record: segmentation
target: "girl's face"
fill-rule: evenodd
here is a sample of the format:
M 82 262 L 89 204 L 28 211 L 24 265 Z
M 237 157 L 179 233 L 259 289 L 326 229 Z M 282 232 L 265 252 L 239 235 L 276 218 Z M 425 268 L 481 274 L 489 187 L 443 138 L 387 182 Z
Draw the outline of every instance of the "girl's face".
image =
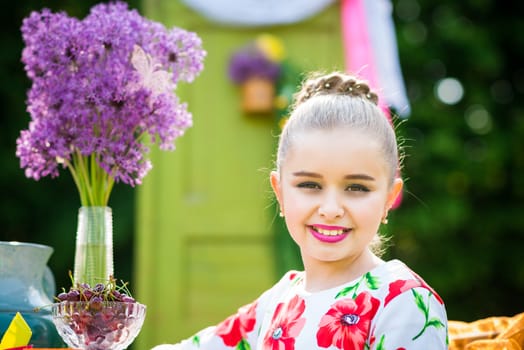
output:
M 283 162 L 279 173 L 273 172 L 271 176 L 271 183 L 285 218 L 288 229 L 295 242 L 299 245 L 305 265 L 336 262 L 349 263 L 357 262 L 377 233 L 379 225 L 402 188 L 402 180 L 397 178 L 391 186 L 388 169 L 384 157 L 380 150 L 379 143 L 364 132 L 344 128 L 335 130 L 306 131 L 296 136 Z

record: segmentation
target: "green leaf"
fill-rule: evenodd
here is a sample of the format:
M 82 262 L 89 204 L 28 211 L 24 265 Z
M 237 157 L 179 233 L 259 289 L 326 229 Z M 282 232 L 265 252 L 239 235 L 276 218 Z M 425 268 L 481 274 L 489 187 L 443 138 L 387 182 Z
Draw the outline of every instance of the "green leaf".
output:
M 244 339 L 241 339 L 241 340 L 237 345 L 236 349 L 239 350 L 251 350 L 250 344 Z
M 378 344 L 377 345 L 376 350 L 385 350 L 384 343 L 385 339 L 385 335 L 381 335 L 383 336 L 381 337 Z
M 428 308 L 423 299 L 423 296 L 414 289 L 412 289 L 412 292 L 415 298 L 415 301 L 417 306 L 424 314 L 427 320 L 427 318 L 429 312 Z
M 200 347 L 200 337 L 198 335 L 194 335 L 192 339 L 192 343 L 197 346 Z
M 303 280 L 303 278 L 299 276 L 300 277 L 295 277 L 292 282 L 291 285 L 294 286 L 302 282 Z
M 370 272 L 369 272 L 364 275 L 364 276 L 366 283 L 366 284 L 370 289 L 375 290 L 379 288 L 380 286 L 380 281 L 378 277 L 376 277 L 372 276 Z
M 438 329 L 444 327 L 444 325 L 441 321 L 441 320 L 435 317 L 433 318 L 432 318 L 428 321 L 427 326 L 432 326 Z
M 357 283 L 357 284 L 347 287 L 341 290 L 335 297 L 335 299 L 339 298 L 340 297 L 346 296 L 350 294 L 355 292 L 359 286 L 360 282 Z
M 414 340 L 415 340 L 421 336 L 426 330 L 427 328 L 432 326 L 433 327 L 437 328 L 437 329 L 445 327 L 443 323 L 438 318 L 434 317 L 427 321 L 426 322 L 423 328 L 413 339 Z

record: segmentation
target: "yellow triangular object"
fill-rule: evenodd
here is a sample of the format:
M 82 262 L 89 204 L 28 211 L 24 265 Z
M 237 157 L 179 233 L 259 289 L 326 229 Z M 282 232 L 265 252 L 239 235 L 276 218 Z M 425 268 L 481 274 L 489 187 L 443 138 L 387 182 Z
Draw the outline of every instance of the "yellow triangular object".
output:
M 18 311 L 6 331 L 1 340 L 0 345 L 0 350 L 2 350 L 17 347 L 27 346 L 32 335 L 32 331 L 22 316 Z

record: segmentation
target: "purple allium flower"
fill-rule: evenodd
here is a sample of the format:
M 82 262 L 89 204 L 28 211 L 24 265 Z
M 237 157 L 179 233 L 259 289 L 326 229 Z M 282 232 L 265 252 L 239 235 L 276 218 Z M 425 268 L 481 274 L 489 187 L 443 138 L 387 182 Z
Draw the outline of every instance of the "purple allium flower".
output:
M 251 45 L 247 45 L 247 46 L 236 52 L 232 55 L 229 64 L 229 76 L 232 81 L 238 84 L 242 84 L 247 80 L 252 77 L 266 78 L 274 82 L 278 79 L 280 72 L 280 65 L 277 63 L 271 60 L 255 46 Z
M 205 55 L 200 38 L 194 33 L 178 28 L 167 29 L 162 24 L 148 20 L 122 2 L 95 5 L 82 21 L 62 13 L 53 13 L 47 9 L 31 13 L 23 22 L 21 30 L 25 46 L 22 52 L 22 61 L 32 85 L 27 96 L 27 109 L 31 117 L 28 129 L 22 130 L 17 142 L 16 154 L 27 177 L 37 180 L 44 176 L 58 177 L 60 166 L 69 168 L 80 193 L 82 205 L 106 205 L 114 181 L 121 181 L 132 186 L 139 184 L 152 166 L 146 156 L 149 150 L 141 141 L 147 136 L 163 150 L 174 150 L 174 140 L 193 124 L 185 103 L 181 103 L 174 91 L 179 81 L 192 82 L 202 69 Z

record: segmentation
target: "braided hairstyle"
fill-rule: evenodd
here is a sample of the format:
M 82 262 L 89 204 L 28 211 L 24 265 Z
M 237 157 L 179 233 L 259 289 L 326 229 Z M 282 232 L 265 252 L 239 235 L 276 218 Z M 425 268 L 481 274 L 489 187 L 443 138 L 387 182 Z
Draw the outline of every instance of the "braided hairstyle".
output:
M 329 130 L 337 128 L 348 128 L 361 131 L 370 137 L 380 142 L 385 161 L 389 169 L 391 185 L 398 173 L 399 161 L 399 155 L 396 137 L 393 126 L 378 105 L 378 97 L 376 93 L 372 92 L 366 82 L 344 73 L 335 72 L 325 75 L 314 73 L 304 81 L 300 90 L 295 94 L 290 116 L 281 133 L 278 148 L 276 162 L 277 171 L 281 169 L 283 163 L 296 135 L 304 131 L 313 130 Z

